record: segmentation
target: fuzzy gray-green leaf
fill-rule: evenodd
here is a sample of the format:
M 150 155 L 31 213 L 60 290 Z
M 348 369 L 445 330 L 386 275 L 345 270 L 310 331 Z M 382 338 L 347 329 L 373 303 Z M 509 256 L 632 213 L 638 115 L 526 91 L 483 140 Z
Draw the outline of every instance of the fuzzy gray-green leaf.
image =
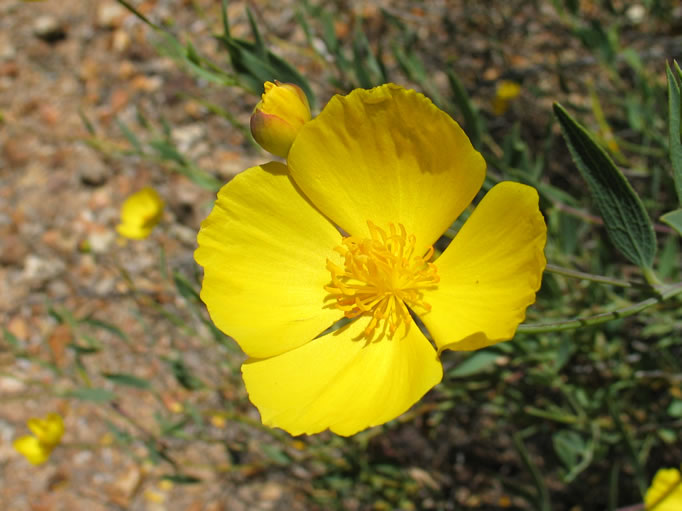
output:
M 672 165 L 674 182 L 679 204 L 682 204 L 682 142 L 680 137 L 681 133 L 681 112 L 680 89 L 678 82 L 669 66 L 666 64 L 666 70 L 668 83 L 669 131 L 669 154 Z M 675 61 L 674 66 L 680 80 L 682 81 L 682 71 Z
M 616 248 L 633 263 L 641 267 L 648 268 L 652 266 L 656 250 L 656 240 L 652 223 L 640 199 L 625 177 L 608 155 L 595 141 L 588 131 L 573 119 L 560 104 L 554 103 L 554 111 L 576 166 L 587 183 L 591 193 L 604 221 L 608 236 Z

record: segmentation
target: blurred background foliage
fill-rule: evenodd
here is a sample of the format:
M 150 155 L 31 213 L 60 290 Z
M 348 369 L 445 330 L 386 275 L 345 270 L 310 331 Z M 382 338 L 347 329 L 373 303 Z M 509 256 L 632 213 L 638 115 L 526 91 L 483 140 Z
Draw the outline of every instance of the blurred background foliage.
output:
M 278 477 L 305 491 L 304 509 L 469 509 L 614 510 L 638 504 L 658 467 L 681 465 L 682 453 L 682 306 L 675 296 L 632 316 L 556 333 L 522 328 L 515 339 L 474 353 L 443 353 L 444 382 L 401 418 L 347 439 L 328 434 L 298 438 L 261 426 L 246 397 L 238 370 L 243 357 L 235 344 L 212 325 L 198 296 L 201 275 L 195 266 L 172 267 L 162 250 L 158 258 L 163 290 L 150 295 L 127 278 L 140 328 L 136 336 L 96 317 L 78 317 L 56 305 L 50 310 L 56 321 L 75 331 L 65 366 L 22 352 L 22 343 L 6 330 L 4 340 L 16 356 L 30 359 L 72 379 L 74 385 L 63 396 L 96 402 L 109 411 L 108 425 L 117 445 L 139 456 L 132 446 L 145 445 L 145 458 L 166 467 L 168 480 L 184 484 L 202 483 L 182 461 L 183 447 L 191 443 L 205 443 L 225 452 L 227 462 L 213 468 L 229 478 Z M 459 122 L 489 164 L 484 190 L 501 180 L 516 180 L 538 188 L 549 231 L 546 253 L 551 265 L 573 270 L 547 272 L 536 304 L 528 312 L 527 324 L 591 315 L 628 306 L 654 294 L 639 269 L 617 251 L 605 233 L 604 222 L 561 136 L 551 105 L 556 100 L 592 133 L 640 196 L 657 237 L 654 269 L 664 282 L 680 281 L 680 236 L 658 217 L 678 207 L 669 154 L 669 117 L 666 60 L 682 55 L 682 15 L 677 1 L 656 0 L 636 2 L 563 0 L 520 2 L 464 2 L 458 25 L 446 17 L 437 21 L 438 38 L 419 36 L 428 1 L 353 13 L 345 2 L 296 1 L 292 21 L 303 31 L 304 41 L 293 44 L 267 23 L 256 2 L 245 13 L 251 33 L 238 36 L 233 32 L 227 2 L 209 12 L 197 6 L 197 17 L 221 16 L 215 38 L 223 59 L 210 58 L 169 19 L 156 20 L 153 12 L 141 13 L 133 0 L 118 0 L 152 28 L 157 49 L 208 90 L 242 89 L 254 106 L 266 80 L 298 83 L 305 91 L 314 109 L 320 110 L 331 95 L 391 81 L 419 89 Z M 172 139 L 170 121 L 149 120 L 141 110 L 133 123 L 119 122 L 125 145 L 109 146 L 90 125 L 90 143 L 111 157 L 146 159 L 187 177 L 195 186 L 217 191 L 224 181 L 183 153 Z M 157 381 L 99 368 L 88 361 L 102 350 L 136 351 L 155 340 L 148 318 L 174 325 L 171 354 L 158 362 L 165 368 Z M 244 151 L 257 151 L 237 106 L 217 103 L 209 93 L 194 99 L 245 135 Z M 121 404 L 121 396 L 153 395 L 155 426 L 142 426 Z M 541 38 L 534 55 L 510 59 L 505 44 L 521 38 Z M 171 385 L 183 388 L 188 397 L 169 408 L 160 392 Z M 201 338 L 202 350 L 187 352 L 184 337 Z M 461 55 L 462 40 L 474 32 L 469 55 Z M 458 65 L 464 58 L 479 59 L 481 69 Z M 499 88 L 502 81 L 517 85 L 507 95 Z M 558 49 L 581 48 L 570 60 Z M 440 242 L 441 250 L 458 227 L 457 223 Z M 602 276 L 601 283 L 581 276 L 580 272 Z

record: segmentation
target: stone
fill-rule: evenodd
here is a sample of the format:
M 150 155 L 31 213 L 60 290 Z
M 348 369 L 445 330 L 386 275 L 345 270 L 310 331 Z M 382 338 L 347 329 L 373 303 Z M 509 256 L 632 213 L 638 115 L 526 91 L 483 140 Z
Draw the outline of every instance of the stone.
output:
M 56 277 L 65 270 L 65 265 L 61 260 L 54 258 L 43 258 L 30 254 L 25 258 L 24 269 L 21 276 L 21 280 L 28 282 L 34 288 L 39 288 L 45 285 L 46 282 Z
M 194 123 L 173 129 L 171 136 L 176 145 L 179 152 L 184 154 L 189 152 L 195 144 L 205 137 L 205 127 L 200 123 Z
M 112 29 L 120 27 L 124 18 L 129 13 L 126 9 L 116 2 L 109 1 L 100 4 L 97 11 L 96 20 L 97 25 L 102 28 Z
M 110 174 L 110 170 L 105 164 L 95 150 L 83 145 L 79 145 L 74 148 L 73 156 L 76 160 L 75 164 L 78 175 L 82 183 L 91 186 L 101 186 L 106 182 Z
M 54 43 L 66 38 L 66 31 L 58 19 L 49 15 L 43 15 L 36 18 L 33 23 L 33 32 L 35 36 L 44 41 L 50 43 Z
M 9 266 L 10 265 L 20 265 L 28 254 L 29 252 L 29 248 L 25 241 L 21 237 L 16 234 L 3 235 L 3 238 L 0 242 L 0 264 Z
M 113 501 L 117 504 L 127 508 L 131 500 L 142 482 L 143 476 L 139 467 L 131 464 L 125 472 L 119 475 L 108 492 L 111 499 Z
M 89 234 L 88 239 L 89 246 L 93 253 L 103 254 L 109 252 L 116 238 L 116 233 L 112 230 L 104 230 L 102 231 L 94 231 Z

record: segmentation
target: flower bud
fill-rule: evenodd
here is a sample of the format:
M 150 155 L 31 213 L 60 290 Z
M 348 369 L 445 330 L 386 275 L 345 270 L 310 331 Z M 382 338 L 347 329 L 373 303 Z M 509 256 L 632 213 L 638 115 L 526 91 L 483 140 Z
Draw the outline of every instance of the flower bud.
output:
M 121 221 L 117 226 L 117 230 L 120 235 L 130 239 L 142 239 L 147 237 L 160 220 L 163 212 L 164 205 L 163 201 L 155 190 L 149 187 L 145 187 L 127 198 L 124 202 L 121 208 Z
M 503 115 L 507 110 L 510 102 L 519 96 L 521 92 L 521 87 L 518 83 L 511 81 L 501 81 L 497 86 L 495 96 L 492 101 L 492 107 L 494 115 Z
M 311 114 L 309 104 L 305 94 L 299 86 L 293 84 L 276 82 L 265 82 L 261 101 L 257 104 L 251 117 L 250 125 L 252 134 L 259 145 L 272 154 L 286 158 L 292 143 L 303 125 L 311 119 Z

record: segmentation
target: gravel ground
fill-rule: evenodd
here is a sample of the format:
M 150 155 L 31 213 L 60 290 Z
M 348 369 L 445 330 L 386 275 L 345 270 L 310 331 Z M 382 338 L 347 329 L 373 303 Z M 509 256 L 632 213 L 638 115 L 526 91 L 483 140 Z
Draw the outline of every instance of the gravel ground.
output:
M 114 157 L 112 153 L 125 142 L 117 122 L 133 123 L 139 109 L 153 121 L 163 115 L 173 126 L 173 139 L 202 166 L 224 180 L 263 157 L 245 148 L 245 138 L 226 122 L 208 117 L 205 109 L 179 92 L 203 94 L 202 90 L 150 44 L 152 33 L 114 1 L 66 0 L 38 2 L 0 1 L 0 300 L 0 323 L 21 342 L 21 347 L 29 356 L 54 362 L 58 367 L 68 367 L 74 356 L 64 347 L 73 340 L 73 331 L 49 314 L 49 308 L 70 311 L 76 318 L 91 315 L 119 326 L 134 342 L 145 337 L 133 312 L 148 312 L 132 299 L 118 268 L 124 267 L 140 291 L 157 296 L 164 291 L 158 271 L 159 246 L 163 246 L 170 266 L 175 269 L 193 268 L 192 254 L 197 226 L 213 195 L 142 159 Z M 164 469 L 141 461 L 145 449 L 135 445 L 128 452 L 116 446 L 103 421 L 112 415 L 105 405 L 58 398 L 54 395 L 73 386 L 73 377 L 60 376 L 31 361 L 12 357 L 0 344 L 0 508 L 4 511 L 109 510 L 113 509 L 210 511 L 250 509 L 300 509 L 294 488 L 287 488 L 274 477 L 228 477 L 204 467 L 227 463 L 223 450 L 193 447 L 182 452 L 183 463 L 203 479 L 201 484 L 181 486 L 159 481 Z M 88 360 L 90 370 L 127 372 L 164 381 L 157 358 L 178 347 L 169 324 L 150 316 L 153 342 L 142 342 L 132 350 L 109 349 Z M 120 205 L 126 195 L 148 184 L 157 188 L 168 204 L 162 225 L 148 240 L 126 244 L 114 234 Z M 11 440 L 26 433 L 25 420 L 55 410 L 66 418 L 65 440 L 45 466 L 33 467 L 13 450 Z M 161 0 L 135 3 L 156 19 L 171 18 L 214 52 L 210 35 L 219 25 L 191 19 L 199 8 L 217 14 L 216 1 L 188 2 Z M 153 424 L 150 396 L 131 392 L 119 405 L 133 411 L 140 424 Z M 254 101 L 223 92 L 216 100 L 246 121 Z M 161 395 L 170 410 L 184 397 L 177 383 L 166 381 Z M 230 2 L 237 32 L 243 28 L 244 2 Z M 198 348 L 190 337 L 182 347 L 196 355 Z M 96 128 L 94 137 L 86 129 L 81 114 Z M 101 334 L 100 341 L 113 343 L 116 336 Z

